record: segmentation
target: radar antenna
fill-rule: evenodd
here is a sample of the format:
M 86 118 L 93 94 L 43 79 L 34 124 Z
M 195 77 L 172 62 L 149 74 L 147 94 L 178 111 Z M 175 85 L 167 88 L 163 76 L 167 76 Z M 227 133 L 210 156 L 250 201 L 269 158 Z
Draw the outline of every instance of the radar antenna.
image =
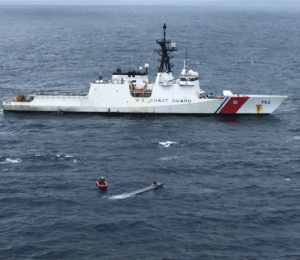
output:
M 156 49 L 155 52 L 156 52 L 161 56 L 159 70 L 157 71 L 161 72 L 165 72 L 166 71 L 167 73 L 172 72 L 172 67 L 170 63 L 170 59 L 173 57 L 169 55 L 173 52 L 176 51 L 177 51 L 176 44 L 171 42 L 170 40 L 166 40 L 166 28 L 167 28 L 166 24 L 163 25 L 164 33 L 164 38 L 160 40 L 157 40 L 156 43 L 160 45 L 161 49 Z

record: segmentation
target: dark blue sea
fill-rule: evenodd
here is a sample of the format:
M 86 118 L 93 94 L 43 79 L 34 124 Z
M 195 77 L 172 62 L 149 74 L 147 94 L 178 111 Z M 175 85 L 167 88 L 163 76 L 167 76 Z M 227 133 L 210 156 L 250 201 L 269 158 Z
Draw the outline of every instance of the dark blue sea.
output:
M 161 38 L 163 22 L 168 24 L 167 37 L 177 42 L 178 51 L 173 59 L 175 76 L 179 76 L 186 50 L 190 68 L 199 71 L 201 78 L 201 87 L 209 93 L 220 94 L 224 88 L 236 93 L 289 95 L 288 99 L 270 116 L 219 117 L 215 116 L 140 116 L 134 115 L 112 116 L 104 115 L 5 113 L 0 109 L 0 259 L 300 259 L 300 80 L 300 9 L 213 7 L 141 7 L 129 6 L 99 7 L 0 6 L 0 100 L 16 96 L 18 92 L 33 93 L 88 93 L 90 81 L 95 80 L 100 70 L 107 79 L 118 65 L 126 70 L 129 65 L 133 68 L 149 63 L 151 79 L 155 79 L 158 62 L 153 50 L 157 48 L 155 40 Z M 163 188 L 136 196 L 116 199 L 111 197 L 150 185 L 154 180 L 165 183 Z M 99 192 L 95 183 L 99 176 L 105 176 L 109 184 L 107 193 Z

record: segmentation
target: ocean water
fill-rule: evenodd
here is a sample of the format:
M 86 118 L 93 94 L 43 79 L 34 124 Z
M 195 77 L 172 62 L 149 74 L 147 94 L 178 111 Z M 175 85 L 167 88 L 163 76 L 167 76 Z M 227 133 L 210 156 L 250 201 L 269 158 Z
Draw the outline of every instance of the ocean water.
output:
M 175 41 L 179 50 L 173 60 L 175 76 L 181 71 L 185 49 L 188 55 L 190 68 L 200 71 L 202 89 L 219 95 L 224 88 L 236 93 L 280 94 L 290 96 L 271 116 L 218 117 L 214 116 L 139 116 L 133 115 L 113 116 L 99 115 L 7 113 L 0 113 L 0 259 L 300 259 L 300 150 L 300 92 L 300 10 L 199 7 L 72 7 L 0 6 L 0 100 L 14 96 L 20 91 L 27 93 L 37 92 L 86 93 L 100 70 L 106 78 L 119 65 L 124 68 L 136 67 L 149 63 L 152 81 L 158 64 L 154 53 L 155 40 L 161 37 L 163 23 L 168 23 L 167 36 Z M 111 199 L 115 195 L 127 193 L 151 184 L 155 180 L 164 183 L 164 188 L 137 196 Z M 110 185 L 106 194 L 97 189 L 95 182 L 99 176 L 105 176 Z

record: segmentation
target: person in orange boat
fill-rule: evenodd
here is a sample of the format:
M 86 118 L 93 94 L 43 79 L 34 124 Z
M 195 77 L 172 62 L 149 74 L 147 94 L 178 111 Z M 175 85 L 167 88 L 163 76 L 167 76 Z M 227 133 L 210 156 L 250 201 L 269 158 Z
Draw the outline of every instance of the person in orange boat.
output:
M 105 185 L 106 184 L 105 181 L 105 177 L 101 177 L 98 179 L 98 183 L 101 185 Z

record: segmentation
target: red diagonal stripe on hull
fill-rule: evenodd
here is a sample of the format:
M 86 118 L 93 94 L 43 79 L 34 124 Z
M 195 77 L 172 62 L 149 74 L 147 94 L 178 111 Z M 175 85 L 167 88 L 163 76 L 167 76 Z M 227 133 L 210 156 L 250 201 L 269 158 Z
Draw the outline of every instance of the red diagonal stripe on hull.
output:
M 235 114 L 249 98 L 250 97 L 231 97 L 220 111 L 219 114 Z

